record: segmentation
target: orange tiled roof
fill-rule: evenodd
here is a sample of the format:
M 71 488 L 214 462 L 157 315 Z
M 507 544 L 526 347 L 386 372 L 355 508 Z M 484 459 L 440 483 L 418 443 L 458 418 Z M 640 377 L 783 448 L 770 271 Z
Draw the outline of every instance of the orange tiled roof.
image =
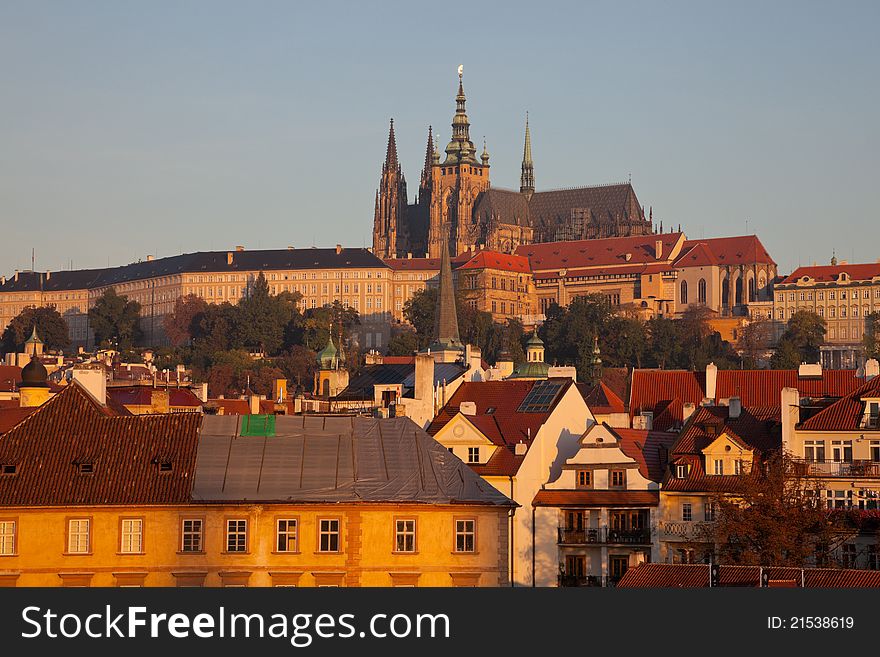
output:
M 840 274 L 845 273 L 853 280 L 870 280 L 876 277 L 880 277 L 880 262 L 876 263 L 850 264 L 799 267 L 778 284 L 787 284 L 796 283 L 803 277 L 810 277 L 816 282 L 832 282 L 837 281 Z
M 526 257 L 510 254 L 505 254 L 494 251 L 480 251 L 460 267 L 460 269 L 490 269 L 522 273 L 530 273 L 529 261 Z
M 669 260 L 669 254 L 682 235 L 680 232 L 648 235 L 562 242 L 537 243 L 518 247 L 514 253 L 528 258 L 533 272 L 552 270 L 603 267 L 614 265 L 631 266 L 658 263 L 655 250 L 656 242 L 661 241 L 663 245 L 660 261 Z
M 880 431 L 880 427 L 870 428 L 859 428 L 865 411 L 865 403 L 861 400 L 866 397 L 880 397 L 880 377 L 875 377 L 861 387 L 820 411 L 800 424 L 799 429 L 810 431 Z
M 652 481 L 659 482 L 663 479 L 666 463 L 666 458 L 676 439 L 676 435 L 670 432 L 608 427 L 610 431 L 618 436 L 621 450 L 629 457 L 635 460 L 639 466 L 639 471 L 642 476 Z
M 705 244 L 719 265 L 732 265 L 761 263 L 766 264 L 776 264 L 771 257 L 757 236 L 753 235 L 724 237 L 685 241 L 682 250 L 685 254 L 699 244 Z
M 75 382 L 33 412 L 0 439 L 0 462 L 15 464 L 20 468 L 15 476 L 0 478 L 0 506 L 185 503 L 189 502 L 201 414 L 187 413 L 138 416 L 114 416 L 109 409 L 101 406 Z M 172 462 L 172 472 L 159 474 L 157 463 L 161 460 Z M 95 470 L 90 474 L 80 473 L 76 463 L 91 462 Z
M 659 491 L 635 490 L 564 490 L 542 489 L 536 494 L 533 502 L 533 506 L 545 506 L 562 507 L 566 506 L 589 507 L 622 506 L 657 506 L 659 502 Z
M 618 588 L 709 588 L 710 566 L 706 564 L 680 564 L 646 563 L 628 569 L 618 584 Z M 880 588 L 880 571 L 844 569 L 775 567 L 765 567 L 764 570 L 772 586 L 774 582 L 791 584 L 800 587 L 802 582 L 805 588 Z M 719 586 L 759 586 L 762 570 L 759 566 L 743 566 L 721 565 L 719 569 Z

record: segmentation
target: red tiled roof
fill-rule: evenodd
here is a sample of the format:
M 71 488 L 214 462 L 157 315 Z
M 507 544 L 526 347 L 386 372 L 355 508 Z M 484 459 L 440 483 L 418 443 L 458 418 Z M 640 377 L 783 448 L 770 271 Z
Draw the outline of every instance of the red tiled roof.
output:
M 724 406 L 702 407 L 697 408 L 680 435 L 672 450 L 673 455 L 684 454 L 699 454 L 723 432 L 731 433 L 745 446 L 762 452 L 778 449 L 781 445 L 780 405 L 772 406 L 742 408 L 739 418 L 729 418 L 729 407 Z M 708 426 L 714 428 L 714 434 L 707 430 Z
M 248 400 L 236 399 L 209 399 L 209 403 L 223 409 L 223 415 L 250 415 L 250 408 Z
M 848 264 L 799 267 L 778 284 L 787 284 L 796 283 L 804 276 L 812 278 L 814 282 L 832 282 L 837 281 L 840 274 L 845 272 L 853 280 L 859 281 L 870 280 L 875 277 L 880 277 L 880 263 Z
M 146 406 L 151 405 L 153 390 L 158 389 L 151 386 L 133 386 L 129 387 L 111 387 L 107 389 L 107 396 L 122 405 L 127 406 L 131 405 Z M 169 407 L 178 407 L 195 408 L 200 407 L 202 403 L 189 388 L 168 388 L 169 402 Z
M 581 393 L 587 405 L 594 414 L 626 413 L 625 405 L 621 398 L 612 391 L 611 388 L 602 381 L 592 387 L 585 384 L 577 384 L 578 389 Z
M 681 237 L 682 233 L 664 233 L 664 234 L 559 242 L 538 243 L 519 246 L 514 253 L 528 258 L 533 272 L 552 270 L 600 267 L 612 265 L 622 265 L 653 264 L 658 262 L 655 251 L 655 244 L 659 239 L 663 244 L 660 263 L 669 260 L 670 253 Z M 630 254 L 629 260 L 625 257 Z
M 185 503 L 189 502 L 201 414 L 187 413 L 121 417 L 111 415 L 109 410 L 101 406 L 77 384 L 73 383 L 40 407 L 0 439 L 0 461 L 19 465 L 18 475 L 0 478 L 0 506 Z M 75 464 L 93 462 L 94 474 L 81 474 Z M 157 464 L 159 460 L 172 462 L 172 472 L 159 474 Z
M 574 278 L 588 276 L 605 276 L 623 274 L 641 274 L 641 275 L 674 271 L 673 266 L 668 264 L 637 264 L 617 267 L 600 266 L 594 267 L 579 267 L 566 270 L 565 278 Z M 542 280 L 559 278 L 559 270 L 555 269 L 537 273 L 534 276 L 535 280 Z
M 20 402 L 17 400 L 12 400 L 14 406 L 0 407 L 0 435 L 10 430 L 35 411 L 39 407 L 25 407 L 23 408 L 19 406 Z
M 676 439 L 675 434 L 663 431 L 648 431 L 644 430 L 607 427 L 610 431 L 618 436 L 621 450 L 629 457 L 635 460 L 639 465 L 639 471 L 642 476 L 652 481 L 659 482 L 663 479 L 666 466 L 666 458 Z
M 518 413 L 519 406 L 537 381 L 512 379 L 501 381 L 467 382 L 462 383 L 448 402 L 440 411 L 427 429 L 428 433 L 433 436 L 458 414 L 462 402 L 475 402 L 477 414 L 465 416 L 486 438 L 499 447 L 486 464 L 470 466 L 481 476 L 503 476 L 516 474 L 524 457 L 515 455 L 515 444 L 522 442 L 529 446 L 539 430 L 551 413 Z M 561 397 L 572 383 L 570 379 L 565 381 L 557 399 Z
M 821 378 L 798 377 L 798 370 L 719 370 L 717 374 L 716 391 L 716 399 L 724 399 L 736 396 L 741 398 L 743 406 L 759 406 L 780 405 L 781 390 L 786 387 L 797 388 L 802 396 L 817 398 L 826 397 L 840 397 L 856 389 L 863 381 L 857 377 L 857 370 L 822 370 Z
M 383 356 L 383 364 L 392 365 L 407 365 L 415 363 L 415 356 Z
M 11 392 L 16 390 L 21 381 L 21 368 L 16 366 L 4 365 L 0 365 L 0 391 L 5 392 Z
M 533 506 L 543 506 L 562 507 L 566 506 L 589 507 L 622 506 L 657 506 L 659 502 L 659 491 L 635 490 L 561 490 L 545 489 L 538 491 L 533 501 Z
M 710 566 L 706 564 L 680 564 L 646 563 L 628 569 L 618 584 L 618 588 L 709 588 Z M 764 567 L 771 586 L 776 582 L 794 583 L 799 588 L 803 582 L 804 588 L 880 588 L 880 571 L 844 569 L 775 567 Z M 724 587 L 746 586 L 759 587 L 762 571 L 759 566 L 735 566 L 721 565 L 719 569 L 719 586 Z
M 530 273 L 529 260 L 525 257 L 517 255 L 507 254 L 487 250 L 479 252 L 459 268 L 462 269 L 491 269 L 523 273 Z
M 821 378 L 800 377 L 797 370 L 718 370 L 716 378 L 716 394 L 713 401 L 739 396 L 743 407 L 755 407 L 778 406 L 782 389 L 786 387 L 797 388 L 802 396 L 814 398 L 841 397 L 856 389 L 863 381 L 857 377 L 857 370 L 823 370 Z M 629 410 L 632 417 L 643 411 L 654 411 L 653 429 L 663 430 L 681 422 L 684 403 L 689 402 L 699 406 L 705 395 L 705 371 L 693 372 L 681 370 L 637 370 L 633 371 Z
M 685 241 L 682 251 L 684 253 L 701 243 L 705 244 L 721 265 L 742 265 L 759 263 L 766 264 L 776 264 L 756 235 L 741 236 L 725 237 Z
M 719 264 L 718 258 L 713 254 L 708 245 L 704 241 L 690 245 L 686 242 L 682 249 L 682 254 L 674 264 L 678 268 L 705 266 L 711 266 Z
M 799 429 L 810 431 L 852 431 L 856 430 L 873 431 L 879 431 L 879 427 L 859 429 L 865 411 L 863 397 L 880 397 L 880 377 L 875 377 L 861 387 L 820 411 L 800 424 Z

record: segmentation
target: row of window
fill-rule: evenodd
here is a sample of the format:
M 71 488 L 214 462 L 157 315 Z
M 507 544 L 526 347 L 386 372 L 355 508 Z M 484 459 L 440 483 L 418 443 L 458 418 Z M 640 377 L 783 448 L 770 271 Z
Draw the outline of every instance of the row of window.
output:
M 852 440 L 832 440 L 830 446 L 831 462 L 838 462 L 849 463 L 853 461 Z M 822 463 L 826 461 L 826 440 L 805 440 L 804 445 L 804 457 L 806 461 Z M 880 440 L 871 440 L 869 444 L 871 462 L 880 462 Z M 869 416 L 874 413 L 875 418 L 880 412 L 876 403 L 868 407 Z
M 871 299 L 871 289 L 863 289 L 860 294 L 859 290 L 841 290 L 837 291 L 831 290 L 827 291 L 827 296 L 828 300 L 834 300 L 859 299 Z M 812 301 L 815 294 L 811 291 L 802 291 L 800 292 L 789 292 L 787 296 L 788 301 L 793 302 L 797 300 L 804 301 Z M 825 300 L 826 291 L 816 291 L 816 300 L 820 301 Z M 777 302 L 781 303 L 785 301 L 785 293 L 777 293 Z M 876 288 L 873 295 L 875 299 L 880 299 L 880 288 Z
M 72 518 L 67 520 L 66 554 L 92 554 L 92 518 Z M 122 518 L 120 522 L 119 549 L 120 554 L 144 554 L 144 520 L 140 518 Z M 179 550 L 183 553 L 205 553 L 205 521 L 201 518 L 185 518 L 181 520 Z M 276 519 L 274 551 L 281 553 L 296 553 L 300 551 L 299 519 L 295 517 Z M 249 520 L 245 518 L 233 518 L 225 520 L 224 546 L 223 551 L 227 553 L 246 553 L 249 549 Z M 320 553 L 342 553 L 341 534 L 341 520 L 337 518 L 319 518 L 316 551 Z M 417 520 L 413 518 L 395 518 L 394 523 L 393 552 L 398 553 L 415 553 L 417 549 Z M 476 518 L 455 518 L 453 548 L 455 553 L 474 553 L 476 549 Z M 0 520 L 0 556 L 16 555 L 17 546 L 17 521 L 13 519 Z
M 594 470 L 576 470 L 576 486 L 579 488 L 592 488 L 594 484 Z M 608 480 L 611 488 L 621 488 L 626 486 L 626 469 L 611 469 L 609 472 L 609 476 Z

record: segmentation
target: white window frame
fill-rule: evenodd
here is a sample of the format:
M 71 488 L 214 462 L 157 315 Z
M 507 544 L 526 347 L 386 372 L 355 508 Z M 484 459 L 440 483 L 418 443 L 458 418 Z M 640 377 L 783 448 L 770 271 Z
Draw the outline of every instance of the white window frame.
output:
M 15 520 L 0 520 L 0 555 L 5 556 L 15 555 L 17 535 L 16 537 L 17 524 Z
M 693 520 L 693 514 L 692 503 L 684 502 L 681 506 L 681 516 L 683 522 L 689 522 Z
M 201 518 L 183 518 L 181 521 L 181 542 L 180 551 L 184 553 L 199 553 L 204 551 L 203 541 L 204 537 L 204 520 Z M 188 539 L 189 538 L 190 549 L 187 549 Z M 189 528 L 186 523 L 190 523 Z
M 394 551 L 397 553 L 416 553 L 416 529 L 417 523 L 415 518 L 395 518 L 395 540 Z
M 468 464 L 480 463 L 480 447 L 468 447 Z
M 120 546 L 120 552 L 124 554 L 143 554 L 143 538 L 144 524 L 142 518 L 123 518 L 121 521 Z
M 298 543 L 299 537 L 298 531 L 299 527 L 297 518 L 278 518 L 275 523 L 276 533 L 276 541 L 275 548 L 278 553 L 295 553 L 299 551 Z
M 69 554 L 89 554 L 91 546 L 90 542 L 91 518 L 70 518 L 68 522 L 67 550 Z
M 476 519 L 470 518 L 455 519 L 455 553 L 474 553 L 476 550 Z
M 230 553 L 246 553 L 248 550 L 248 520 L 245 518 L 227 518 L 225 524 L 226 528 L 225 537 L 225 552 Z
M 341 525 L 340 518 L 322 518 L 318 520 L 319 534 L 318 552 L 325 553 L 340 553 Z

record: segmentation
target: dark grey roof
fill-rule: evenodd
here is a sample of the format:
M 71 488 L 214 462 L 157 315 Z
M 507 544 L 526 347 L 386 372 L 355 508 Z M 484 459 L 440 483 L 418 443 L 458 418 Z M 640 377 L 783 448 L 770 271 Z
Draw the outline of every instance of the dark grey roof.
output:
M 387 385 L 402 384 L 404 396 L 413 389 L 415 384 L 415 363 L 405 364 L 387 364 L 367 366 L 364 370 L 350 381 L 348 386 L 336 396 L 335 400 L 340 401 L 370 400 L 374 399 L 374 386 L 379 385 Z M 465 367 L 456 363 L 434 363 L 434 385 L 455 380 L 465 372 Z
M 240 416 L 209 416 L 203 417 L 193 484 L 192 498 L 194 502 L 229 501 L 265 501 L 299 503 L 376 502 L 400 503 L 513 505 L 511 501 L 495 489 L 408 418 L 277 416 L 274 437 L 240 437 L 238 428 Z
M 530 217 L 532 226 L 551 226 L 569 221 L 573 209 L 589 210 L 589 216 L 598 223 L 613 223 L 618 220 L 622 222 L 645 221 L 644 215 L 630 183 L 616 184 L 536 192 L 529 201 Z
M 295 269 L 388 268 L 381 260 L 365 248 L 343 248 L 339 252 L 334 248 L 305 248 L 301 249 L 250 250 L 232 252 L 232 264 L 228 264 L 228 251 L 199 252 L 155 259 L 117 267 L 102 269 L 52 272 L 49 278 L 42 272 L 20 272 L 18 281 L 11 277 L 0 287 L 0 291 L 57 290 L 93 288 L 149 278 L 182 273 L 222 273 L 226 272 Z
M 479 194 L 476 200 L 474 214 L 482 221 L 495 218 L 504 223 L 525 226 L 530 225 L 530 210 L 527 196 L 517 191 L 491 188 Z

